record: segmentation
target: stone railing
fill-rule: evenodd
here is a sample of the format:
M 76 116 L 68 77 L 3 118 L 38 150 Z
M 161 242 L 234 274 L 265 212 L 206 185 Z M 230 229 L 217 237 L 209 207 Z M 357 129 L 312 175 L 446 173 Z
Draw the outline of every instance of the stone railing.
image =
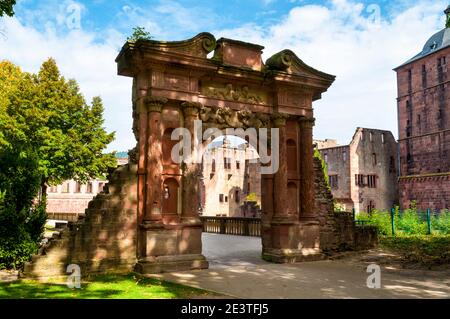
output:
M 261 235 L 261 218 L 228 217 L 218 217 L 202 216 L 201 219 L 203 223 L 203 232 L 233 235 L 245 236 L 260 237 Z

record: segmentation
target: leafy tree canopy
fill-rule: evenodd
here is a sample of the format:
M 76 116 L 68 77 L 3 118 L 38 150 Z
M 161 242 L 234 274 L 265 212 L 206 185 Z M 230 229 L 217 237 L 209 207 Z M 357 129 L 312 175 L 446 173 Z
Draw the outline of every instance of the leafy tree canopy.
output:
M 84 99 L 75 80 L 67 80 L 61 76 L 56 63 L 52 58 L 43 63 L 38 74 L 22 73 L 19 68 L 8 62 L 0 62 L 0 119 L 0 141 L 0 147 L 14 146 L 19 140 L 33 147 L 38 159 L 38 170 L 42 178 L 42 185 L 49 184 L 58 184 L 67 179 L 74 179 L 85 183 L 90 178 L 102 176 L 109 168 L 117 166 L 114 154 L 103 154 L 103 151 L 114 138 L 114 133 L 107 133 L 103 127 L 103 106 L 102 101 L 99 97 L 95 97 L 89 106 Z
M 16 0 L 0 0 L 0 17 L 4 15 L 10 16 L 10 17 L 14 15 L 13 7 L 16 3 Z

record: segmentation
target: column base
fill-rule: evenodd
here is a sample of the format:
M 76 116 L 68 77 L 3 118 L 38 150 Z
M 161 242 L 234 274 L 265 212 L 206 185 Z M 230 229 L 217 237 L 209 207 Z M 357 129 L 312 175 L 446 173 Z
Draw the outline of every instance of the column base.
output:
M 284 264 L 289 263 L 295 263 L 300 255 L 301 253 L 299 250 L 295 249 L 280 249 L 272 248 L 270 249 L 264 249 L 262 255 L 262 259 L 269 262 Z
M 322 253 L 320 249 L 267 249 L 262 252 L 262 259 L 269 262 L 281 264 L 290 264 L 300 262 L 306 262 L 324 260 L 326 259 L 326 256 Z
M 170 272 L 181 271 L 195 270 L 202 269 L 206 269 L 209 267 L 209 263 L 203 255 L 199 254 L 192 255 L 174 255 L 168 256 L 148 257 L 140 260 L 135 266 L 135 271 L 142 274 L 150 274 Z
M 202 226 L 203 224 L 200 218 L 198 217 L 181 217 L 181 224 L 183 224 L 185 226 Z

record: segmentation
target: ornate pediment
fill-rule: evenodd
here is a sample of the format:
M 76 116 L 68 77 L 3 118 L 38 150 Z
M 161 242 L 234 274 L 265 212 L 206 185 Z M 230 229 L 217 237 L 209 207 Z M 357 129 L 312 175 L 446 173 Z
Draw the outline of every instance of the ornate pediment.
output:
M 302 61 L 295 53 L 290 50 L 283 50 L 268 59 L 265 64 L 267 70 L 280 71 L 290 74 L 304 76 L 313 77 L 319 79 L 330 81 L 335 81 L 335 76 L 319 71 L 309 66 Z
M 166 52 L 178 53 L 184 55 L 202 58 L 206 58 L 209 53 L 213 51 L 216 47 L 216 41 L 215 37 L 211 33 L 203 32 L 190 39 L 181 41 L 163 41 L 145 40 L 141 40 L 133 44 L 136 47 L 143 47 L 150 48 Z

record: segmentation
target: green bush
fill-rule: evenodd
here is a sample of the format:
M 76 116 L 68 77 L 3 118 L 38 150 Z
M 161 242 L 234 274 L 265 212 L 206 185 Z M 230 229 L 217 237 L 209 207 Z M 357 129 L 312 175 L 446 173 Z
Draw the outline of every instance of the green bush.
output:
M 43 229 L 46 220 L 45 203 L 33 205 L 33 201 L 38 193 L 40 182 L 40 177 L 37 167 L 37 157 L 27 148 L 20 149 L 20 143 L 14 149 L 10 148 L 0 149 L 0 264 L 0 269 L 5 268 L 12 268 L 16 269 L 21 267 L 37 249 L 43 233 Z
M 438 215 L 433 216 L 431 219 L 431 223 L 433 232 L 438 232 L 438 233 L 450 235 L 450 211 L 448 210 L 444 210 Z
M 418 212 L 413 204 L 412 208 L 406 210 L 402 212 L 399 211 L 398 207 L 395 207 L 394 218 L 395 235 L 428 235 L 428 228 L 426 212 Z M 377 226 L 379 234 L 384 236 L 388 236 L 392 235 L 391 214 L 390 212 L 382 211 L 376 211 L 376 210 L 369 214 L 365 213 L 358 214 L 357 220 L 365 221 L 367 224 Z M 450 234 L 450 211 L 443 211 L 440 213 L 430 217 L 432 233 L 437 234 L 446 235 Z
M 390 214 L 389 212 L 373 211 L 371 214 L 363 213 L 358 214 L 357 219 L 365 221 L 370 225 L 376 226 L 380 235 L 390 235 L 392 234 L 391 225 L 391 219 Z

